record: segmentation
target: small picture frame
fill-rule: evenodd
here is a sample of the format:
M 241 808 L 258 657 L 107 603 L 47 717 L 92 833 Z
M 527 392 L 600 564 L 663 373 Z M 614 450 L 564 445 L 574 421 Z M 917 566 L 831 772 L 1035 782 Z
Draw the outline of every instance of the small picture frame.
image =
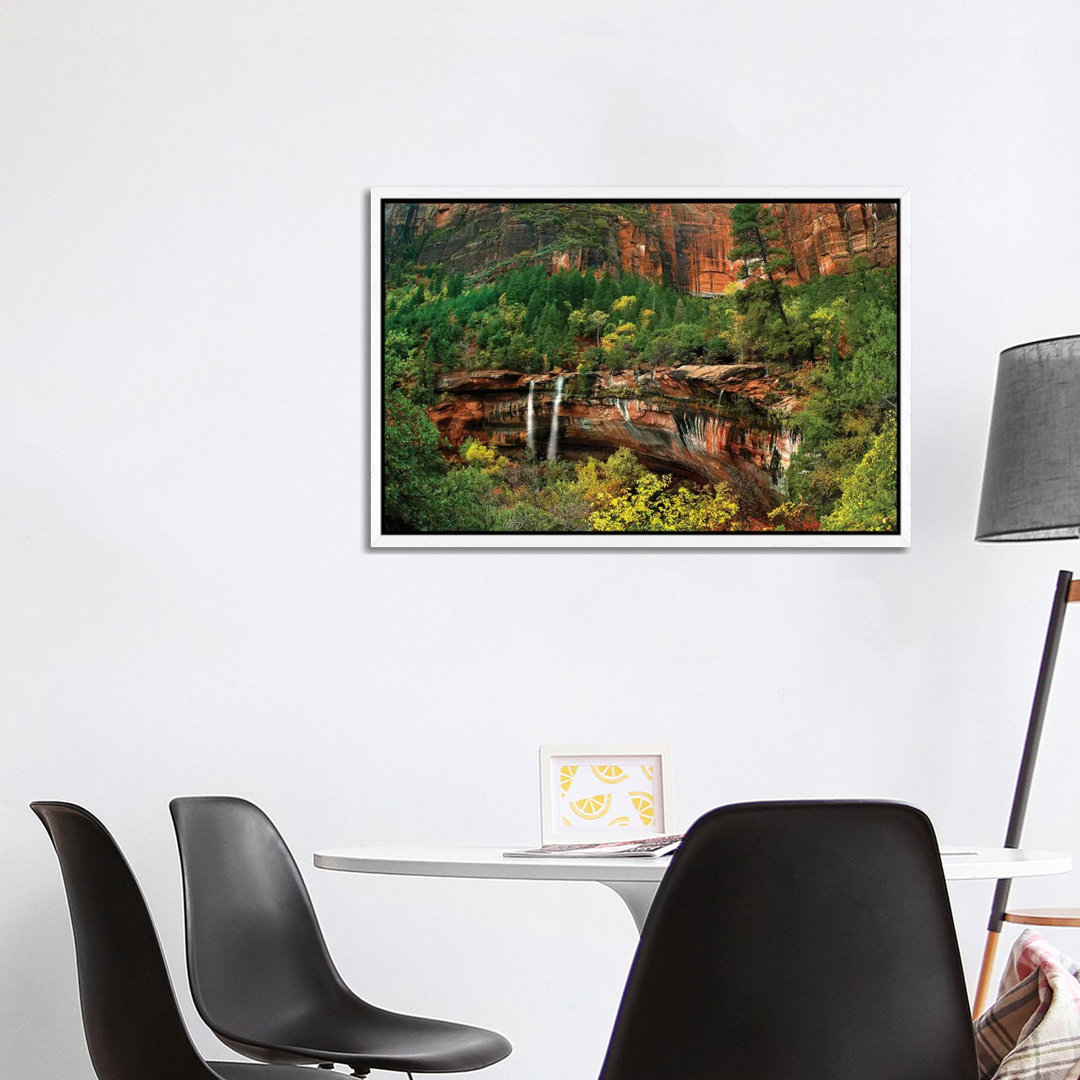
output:
M 543 844 L 630 840 L 667 835 L 675 831 L 671 807 L 669 764 L 670 752 L 666 747 L 542 746 L 540 750 L 541 840 Z

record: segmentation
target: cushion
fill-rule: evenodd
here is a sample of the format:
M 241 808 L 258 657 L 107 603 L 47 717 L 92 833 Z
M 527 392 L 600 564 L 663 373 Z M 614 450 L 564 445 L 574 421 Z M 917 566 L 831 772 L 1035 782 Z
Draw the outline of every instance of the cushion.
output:
M 981 1080 L 1080 1080 L 1080 964 L 1055 949 L 1036 931 L 1027 928 L 1018 938 L 1012 949 L 1000 983 L 998 1000 L 975 1022 L 975 1035 Z

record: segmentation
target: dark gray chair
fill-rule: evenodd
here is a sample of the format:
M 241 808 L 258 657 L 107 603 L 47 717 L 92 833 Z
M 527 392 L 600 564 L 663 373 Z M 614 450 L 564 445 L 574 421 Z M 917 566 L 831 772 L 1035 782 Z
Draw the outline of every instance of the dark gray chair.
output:
M 490 1030 L 383 1010 L 357 997 L 345 984 L 331 960 L 302 877 L 280 834 L 262 811 L 246 800 L 228 797 L 175 798 L 170 804 L 180 851 L 184 885 L 189 980 L 195 1005 L 204 1021 L 227 1045 L 258 1061 L 344 1064 L 362 1076 L 372 1069 L 417 1073 L 462 1072 L 483 1068 L 504 1058 L 512 1051 L 508 1040 Z
M 877 802 L 794 802 L 732 805 L 709 812 L 691 828 L 663 880 L 648 916 L 620 1007 L 600 1080 L 976 1080 L 978 1073 L 965 985 L 937 842 L 927 816 L 907 805 Z
M 181 1018 L 151 916 L 128 864 L 106 828 L 89 812 L 70 803 L 36 802 L 30 805 L 49 833 L 60 862 L 74 934 L 82 1014 L 89 1052 L 98 1080 L 311 1080 L 311 1073 L 294 1067 L 204 1061 L 193 1045 Z

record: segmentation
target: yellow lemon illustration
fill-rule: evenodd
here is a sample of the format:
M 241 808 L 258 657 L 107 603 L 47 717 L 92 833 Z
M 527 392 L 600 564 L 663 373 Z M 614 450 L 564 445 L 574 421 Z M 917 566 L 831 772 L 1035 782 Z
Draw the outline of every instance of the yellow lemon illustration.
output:
M 575 815 L 584 820 L 596 820 L 603 817 L 609 810 L 612 798 L 610 794 L 604 794 L 583 798 L 569 804 L 570 808 Z
M 607 784 L 616 784 L 626 779 L 628 775 L 622 767 L 615 765 L 595 765 L 590 768 L 596 778 Z
M 578 769 L 577 765 L 564 765 L 560 767 L 559 779 L 560 787 L 563 794 L 567 792 L 571 784 Z
M 648 765 L 642 765 L 641 768 L 643 774 L 650 782 L 653 778 L 654 772 L 654 766 Z
M 563 815 L 561 818 L 561 823 L 563 826 L 570 827 L 572 826 L 572 822 Z
M 629 816 L 621 816 L 612 819 L 609 823 L 610 826 L 629 826 Z
M 654 818 L 654 802 L 651 794 L 643 791 L 629 792 L 631 801 L 640 818 L 643 825 L 649 825 L 653 824 Z

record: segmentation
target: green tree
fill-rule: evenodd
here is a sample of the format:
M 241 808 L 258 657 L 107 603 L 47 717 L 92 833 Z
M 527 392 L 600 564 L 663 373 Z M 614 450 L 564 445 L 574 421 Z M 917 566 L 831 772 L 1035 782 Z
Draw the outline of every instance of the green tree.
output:
M 429 516 L 426 508 L 445 469 L 439 450 L 439 434 L 423 407 L 412 402 L 400 387 L 392 387 L 386 393 L 383 450 L 383 513 L 385 526 L 389 532 L 424 531 Z
M 749 273 L 749 264 L 757 264 L 762 276 L 773 288 L 773 296 L 778 316 L 786 320 L 780 300 L 779 284 L 794 265 L 792 253 L 780 245 L 781 231 L 765 203 L 736 203 L 732 209 L 731 220 L 734 244 L 729 256 L 734 260 L 740 259 L 744 261 L 744 277 Z
M 545 307 L 544 296 L 545 290 L 537 288 L 531 294 L 525 309 L 524 328 L 530 334 L 535 332 Z
M 793 267 L 792 253 L 780 245 L 781 235 L 779 227 L 764 203 L 736 203 L 732 209 L 731 220 L 734 244 L 729 255 L 734 260 L 743 259 L 741 274 L 745 279 L 751 277 L 751 268 L 756 268 L 757 274 L 737 296 L 744 315 L 754 308 L 754 302 L 763 300 L 784 329 L 779 344 L 786 344 L 788 355 L 791 351 L 791 323 L 785 310 L 781 292 L 781 285 L 786 275 Z
M 871 270 L 862 262 L 847 279 L 843 297 L 834 297 L 827 308 L 812 308 L 808 319 L 816 323 L 820 342 L 830 351 L 828 363 L 808 366 L 792 377 L 806 404 L 795 420 L 803 437 L 799 448 L 786 475 L 791 498 L 809 503 L 823 523 L 841 520 L 830 518 L 853 479 L 853 474 L 864 460 L 887 423 L 895 421 L 898 378 L 898 345 L 895 278 L 891 271 Z M 849 515 L 853 505 L 849 496 Z
M 562 530 L 562 523 L 554 515 L 532 504 L 525 502 L 519 502 L 498 510 L 494 516 L 493 531 L 500 532 L 548 532 Z
M 826 529 L 832 531 L 895 531 L 897 527 L 897 428 L 895 415 L 891 414 L 861 461 L 844 482 L 839 502 L 835 510 L 823 523 Z
M 590 313 L 585 321 L 589 329 L 595 332 L 597 348 L 601 343 L 601 335 L 604 328 L 608 324 L 609 316 L 605 311 L 599 310 L 595 310 Z

